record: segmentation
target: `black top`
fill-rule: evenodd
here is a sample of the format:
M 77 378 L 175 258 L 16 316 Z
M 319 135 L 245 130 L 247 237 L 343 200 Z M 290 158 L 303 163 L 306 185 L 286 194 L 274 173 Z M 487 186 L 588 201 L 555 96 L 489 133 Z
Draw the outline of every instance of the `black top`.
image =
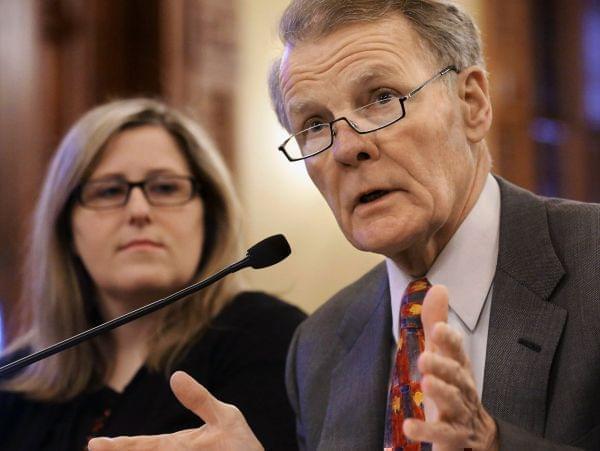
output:
M 263 293 L 247 292 L 239 295 L 214 319 L 206 331 L 175 368 L 187 372 L 205 386 L 218 400 L 235 405 L 241 410 L 253 431 L 266 449 L 281 450 L 296 450 L 294 417 L 286 396 L 284 384 L 284 372 L 287 349 L 295 328 L 305 318 L 305 314 L 298 309 Z M 92 393 L 83 394 L 65 403 L 31 401 L 11 392 L 0 392 L 0 450 L 84 450 L 90 438 L 96 436 L 143 435 L 167 433 L 189 428 L 199 427 L 202 423 L 193 413 L 181 406 L 170 390 L 168 379 L 163 373 L 156 373 L 142 367 L 121 394 L 106 387 Z

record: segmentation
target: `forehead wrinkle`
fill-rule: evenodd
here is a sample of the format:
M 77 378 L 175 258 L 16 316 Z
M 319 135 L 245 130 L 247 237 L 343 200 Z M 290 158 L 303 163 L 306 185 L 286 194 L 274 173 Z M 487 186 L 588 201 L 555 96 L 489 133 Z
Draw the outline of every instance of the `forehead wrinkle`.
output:
M 378 76 L 398 76 L 405 75 L 403 62 L 408 59 L 398 52 L 398 48 L 390 43 L 370 43 L 363 45 L 360 50 L 353 49 L 340 57 L 334 58 L 323 58 L 322 62 L 318 61 L 309 65 L 292 62 L 288 68 L 281 71 L 280 84 L 283 94 L 284 102 L 295 95 L 296 91 L 302 89 L 301 85 L 308 83 L 321 81 L 321 76 L 335 68 L 336 72 L 335 76 L 348 77 L 349 85 L 358 85 Z M 395 67 L 377 62 L 369 62 L 367 59 L 370 54 L 381 51 L 388 52 L 394 56 L 396 62 Z M 291 112 L 296 112 L 307 103 L 299 100 L 296 105 L 291 103 L 287 109 Z M 342 73 L 355 64 L 359 65 L 358 69 L 347 74 Z
M 294 53 L 290 52 L 289 56 L 282 63 L 282 69 L 280 73 L 280 82 L 282 87 L 288 84 L 291 78 L 298 76 L 313 79 L 326 73 L 337 65 L 342 64 L 341 69 L 342 71 L 348 63 L 346 61 L 358 58 L 364 58 L 366 53 L 375 52 L 386 52 L 390 53 L 396 58 L 406 60 L 408 55 L 403 55 L 397 45 L 389 42 L 375 42 L 371 41 L 360 45 L 355 45 L 351 48 L 346 47 L 339 51 L 321 52 L 321 58 L 315 60 L 310 64 L 294 62 Z M 285 68 L 287 62 L 289 66 Z
M 352 72 L 346 76 L 347 84 L 352 87 L 357 86 L 361 87 L 377 79 L 389 77 L 400 77 L 403 73 L 401 68 L 394 69 L 378 63 L 366 66 L 360 62 L 354 61 L 346 66 L 349 67 L 356 63 L 360 65 L 356 72 Z M 288 108 L 291 114 L 300 113 L 309 107 L 312 101 L 305 99 L 300 99 L 297 101 L 291 101 Z M 315 81 L 314 77 L 310 78 L 303 81 Z
M 363 65 L 356 71 L 352 73 L 348 76 L 349 84 L 354 85 L 362 86 L 372 81 L 380 78 L 395 77 L 401 76 L 403 71 L 401 67 L 392 69 L 388 66 L 377 63 L 373 64 Z
M 292 59 L 289 55 L 313 51 L 316 55 L 311 55 L 316 66 L 311 72 L 320 73 L 314 71 L 324 65 L 323 71 L 327 69 L 327 65 L 330 60 L 341 59 L 336 55 L 351 52 L 372 48 L 387 47 L 394 53 L 401 48 L 413 53 L 420 48 L 419 43 L 420 39 L 406 19 L 401 16 L 395 16 L 372 23 L 361 23 L 349 25 L 315 40 L 302 41 L 293 45 L 287 45 L 284 51 L 284 57 L 282 61 L 282 68 L 285 61 Z M 314 48 L 325 46 L 327 50 L 314 52 Z
M 362 78 L 370 78 L 369 69 L 383 77 L 393 76 L 398 78 L 398 82 L 413 83 L 427 71 L 420 62 L 423 60 L 419 56 L 423 50 L 419 38 L 404 17 L 393 17 L 376 23 L 358 24 L 342 28 L 317 40 L 311 40 L 287 45 L 280 63 L 279 84 L 286 115 L 297 112 L 316 103 L 321 104 L 326 100 L 322 96 L 328 96 L 333 90 L 356 86 Z M 352 67 L 356 63 L 359 69 Z
M 420 47 L 411 45 L 412 39 L 403 40 L 410 46 L 399 46 L 397 42 L 391 42 L 388 34 L 378 33 L 374 35 L 364 35 L 360 37 L 367 42 L 356 42 L 349 38 L 341 40 L 334 49 L 324 52 L 317 52 L 318 56 L 307 64 L 301 60 L 308 58 L 302 52 L 303 47 L 309 50 L 322 43 L 309 43 L 289 49 L 281 63 L 281 67 L 279 80 L 284 100 L 293 96 L 298 84 L 302 82 L 317 82 L 330 71 L 335 69 L 338 75 L 345 71 L 352 64 L 363 59 L 367 59 L 370 54 L 376 52 L 390 53 L 393 57 L 391 61 L 395 62 L 391 68 L 389 64 L 370 63 L 379 76 L 384 70 L 388 73 L 382 75 L 396 75 L 397 70 L 402 71 L 405 61 L 409 61 L 414 50 Z M 361 77 L 361 74 L 349 73 L 352 78 Z M 379 37 L 382 39 L 372 40 Z M 381 54 L 375 56 L 380 58 Z

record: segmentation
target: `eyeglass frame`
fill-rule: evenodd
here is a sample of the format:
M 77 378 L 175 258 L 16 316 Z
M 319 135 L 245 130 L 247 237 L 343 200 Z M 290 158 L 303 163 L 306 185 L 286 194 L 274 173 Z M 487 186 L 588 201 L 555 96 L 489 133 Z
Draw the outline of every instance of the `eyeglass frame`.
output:
M 286 144 L 290 141 L 311 128 L 309 127 L 289 136 L 277 149 L 282 152 L 290 162 L 302 161 L 315 156 L 329 149 L 334 143 L 335 132 L 333 128 L 334 123 L 340 121 L 344 121 L 357 133 L 362 135 L 374 132 L 380 130 L 398 122 L 406 116 L 406 111 L 404 103 L 415 95 L 426 86 L 444 75 L 452 71 L 458 74 L 461 71 L 454 65 L 449 65 L 421 84 L 407 94 L 397 98 L 400 103 L 402 111 L 400 117 L 386 124 L 367 131 L 362 131 L 357 129 L 353 121 L 344 116 L 337 118 L 319 125 L 327 125 L 330 132 L 330 143 L 324 148 L 311 154 L 297 158 L 291 157 L 285 149 Z M 382 101 L 376 101 L 360 107 L 348 113 L 352 113 L 374 104 Z
M 189 202 L 197 195 L 201 194 L 200 186 L 195 176 L 173 175 L 158 174 L 137 182 L 133 182 L 123 179 L 115 179 L 114 181 L 122 184 L 122 186 L 128 186 L 122 203 L 113 205 L 100 207 L 96 206 L 91 206 L 83 201 L 82 195 L 84 186 L 90 183 L 97 183 L 106 182 L 110 180 L 91 180 L 80 184 L 75 190 L 73 195 L 79 205 L 85 208 L 93 210 L 106 210 L 120 208 L 126 206 L 129 201 L 132 190 L 137 187 L 140 188 L 147 202 L 154 207 L 174 207 L 183 205 Z M 146 185 L 153 180 L 162 178 L 174 179 L 185 179 L 189 181 L 192 188 L 188 197 L 180 202 L 172 204 L 165 204 L 155 203 L 148 194 L 146 190 Z

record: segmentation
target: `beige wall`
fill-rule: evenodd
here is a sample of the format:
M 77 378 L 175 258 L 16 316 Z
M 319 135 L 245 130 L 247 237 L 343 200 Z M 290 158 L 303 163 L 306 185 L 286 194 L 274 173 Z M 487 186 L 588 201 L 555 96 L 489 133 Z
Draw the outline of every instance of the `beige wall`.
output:
M 345 240 L 321 196 L 313 186 L 302 163 L 289 163 L 276 148 L 287 135 L 278 124 L 270 106 L 266 81 L 269 65 L 281 50 L 275 24 L 289 0 L 239 0 L 240 72 L 240 89 L 237 95 L 236 107 L 238 130 L 236 140 L 237 153 L 238 185 L 245 209 L 246 226 L 248 231 L 246 242 L 250 244 L 273 233 L 284 233 L 291 244 L 293 253 L 288 259 L 275 267 L 246 274 L 255 287 L 277 294 L 311 312 L 342 287 L 382 260 L 381 256 L 358 252 Z M 465 0 L 476 14 L 482 0 Z

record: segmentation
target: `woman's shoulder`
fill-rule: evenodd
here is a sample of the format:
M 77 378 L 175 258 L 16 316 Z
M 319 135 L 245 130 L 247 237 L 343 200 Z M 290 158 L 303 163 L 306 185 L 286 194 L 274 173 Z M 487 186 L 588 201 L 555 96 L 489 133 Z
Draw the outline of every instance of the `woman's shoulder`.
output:
M 30 398 L 26 393 L 5 390 L 0 386 L 0 432 L 0 450 L 9 450 L 40 449 L 41 443 L 49 430 L 57 424 L 57 414 L 63 403 L 52 401 L 43 401 Z
M 6 449 L 6 440 L 16 434 L 20 434 L 24 427 L 24 423 L 28 422 L 34 429 L 37 425 L 37 415 L 40 411 L 39 402 L 31 400 L 21 393 L 3 389 L 0 383 L 0 430 L 5 431 L 12 431 L 11 434 L 0 434 L 0 449 Z
M 218 317 L 219 320 L 233 321 L 237 322 L 268 323 L 274 320 L 283 321 L 287 323 L 297 325 L 305 319 L 306 315 L 301 309 L 274 296 L 264 292 L 254 291 L 246 291 L 238 293 L 234 298 L 223 310 Z
M 15 416 L 16 413 L 22 414 L 25 412 L 30 412 L 36 410 L 39 406 L 39 402 L 31 400 L 21 393 L 7 390 L 5 390 L 0 387 L 0 423 L 3 429 L 5 427 L 7 422 L 10 422 L 11 416 Z
M 218 360 L 236 361 L 240 364 L 251 361 L 258 361 L 285 360 L 288 346 L 297 327 L 307 316 L 302 310 L 271 295 L 261 292 L 241 292 L 213 319 L 207 329 L 198 342 L 194 344 L 185 360 L 196 362 L 209 355 L 218 356 Z

